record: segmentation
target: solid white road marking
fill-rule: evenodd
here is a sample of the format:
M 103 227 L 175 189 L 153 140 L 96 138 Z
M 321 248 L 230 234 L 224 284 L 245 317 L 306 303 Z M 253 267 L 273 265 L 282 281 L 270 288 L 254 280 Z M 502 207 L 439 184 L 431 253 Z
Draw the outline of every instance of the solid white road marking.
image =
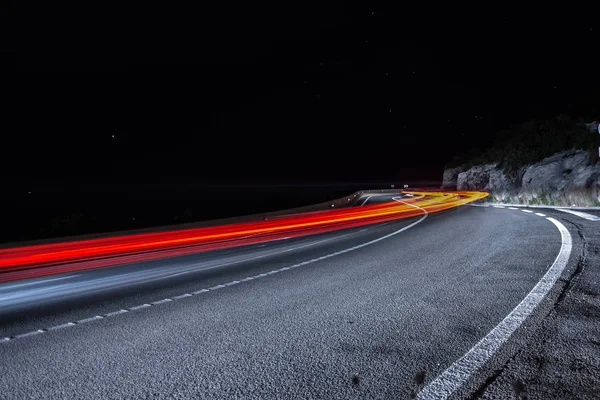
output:
M 546 218 L 557 227 L 561 235 L 561 248 L 554 262 L 546 273 L 522 301 L 491 331 L 465 354 L 451 365 L 442 373 L 426 386 L 418 395 L 418 399 L 447 399 L 457 390 L 461 387 L 482 367 L 525 321 L 552 288 L 564 270 L 569 259 L 572 247 L 572 238 L 566 227 L 558 221 L 550 217 Z
M 363 202 L 359 205 L 361 206 L 365 205 L 365 204 L 370 198 L 380 196 L 388 196 L 391 194 L 372 194 L 374 195 L 367 196 Z
M 361 203 L 361 207 L 362 206 L 373 196 L 369 196 Z
M 592 221 L 600 221 L 600 217 L 595 215 L 590 214 L 578 211 L 566 209 L 557 209 L 560 211 L 572 214 L 587 220 Z
M 0 285 L 0 290 L 6 290 L 18 287 L 35 285 L 39 284 L 43 284 L 49 282 L 61 280 L 70 279 L 81 275 L 79 274 L 75 275 L 73 275 L 62 277 L 31 282 L 29 282 L 17 284 L 8 285 L 4 286 L 5 285 Z
M 391 198 L 396 201 L 420 210 L 424 212 L 423 220 L 428 214 L 428 212 L 424 209 L 418 206 L 413 205 L 404 201 L 400 200 L 401 199 L 397 197 Z
M 416 221 L 391 233 L 364 243 L 316 258 L 312 259 L 257 275 L 226 283 L 214 286 L 207 289 L 203 289 L 190 293 L 183 294 L 179 296 L 174 296 L 171 300 L 179 299 L 192 296 L 227 287 L 235 282 L 240 283 L 249 281 L 263 277 L 269 276 L 272 274 L 289 270 L 356 250 L 389 238 L 407 230 L 423 221 L 427 217 L 428 213 L 425 209 L 405 202 L 395 198 L 393 199 L 397 201 L 408 205 L 423 211 L 424 215 Z M 74 325 L 120 314 L 124 312 L 133 311 L 153 306 L 147 303 L 123 310 L 105 314 L 102 316 L 97 316 L 77 321 Z M 0 343 L 10 342 L 15 339 L 39 333 L 45 332 L 47 330 L 41 330 L 14 336 L 8 338 L 0 339 Z M 333 238 L 327 239 L 314 243 L 298 247 L 298 248 L 305 247 L 319 243 L 350 235 L 349 233 L 344 235 L 338 236 Z M 159 301 L 152 304 L 160 304 L 167 301 Z M 379 226 L 385 225 L 381 223 Z
M 178 276 L 194 272 L 198 271 L 196 270 L 187 270 L 189 271 L 185 271 L 174 274 L 169 275 L 165 278 L 169 278 Z

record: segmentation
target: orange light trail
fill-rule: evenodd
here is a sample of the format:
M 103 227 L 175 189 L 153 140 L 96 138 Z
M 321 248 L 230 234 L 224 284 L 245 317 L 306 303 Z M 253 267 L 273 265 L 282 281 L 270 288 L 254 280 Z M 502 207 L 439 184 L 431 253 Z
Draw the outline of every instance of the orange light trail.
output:
M 278 216 L 266 220 L 235 223 L 223 225 L 149 233 L 143 233 L 115 236 L 102 238 L 0 249 L 0 282 L 128 263 L 265 242 L 280 238 L 303 236 L 422 215 L 425 209 L 428 213 L 441 211 L 469 203 L 486 197 L 489 193 L 468 191 L 452 192 L 430 191 L 401 191 L 412 196 L 400 200 L 376 204 Z

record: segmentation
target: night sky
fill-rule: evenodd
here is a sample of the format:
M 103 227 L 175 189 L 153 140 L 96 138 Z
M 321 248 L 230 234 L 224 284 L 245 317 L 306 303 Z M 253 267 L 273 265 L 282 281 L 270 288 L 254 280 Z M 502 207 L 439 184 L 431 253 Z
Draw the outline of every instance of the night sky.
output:
M 440 180 L 444 164 L 467 149 L 488 147 L 498 130 L 534 118 L 545 118 L 561 113 L 589 119 L 600 115 L 599 94 L 598 15 L 585 9 L 538 13 L 495 7 L 438 9 L 433 4 L 419 10 L 399 5 L 389 9 L 371 2 L 239 2 L 189 2 L 182 6 L 147 3 L 134 9 L 66 8 L 48 2 L 48 9 L 24 14 L 37 31 L 23 34 L 23 50 L 18 53 L 17 68 L 26 71 L 63 71 L 58 74 L 34 74 L 22 76 L 17 94 L 24 106 L 17 139 L 22 140 L 17 163 L 2 173 L 19 181 L 88 181 L 228 183 L 275 183 Z M 48 12 L 60 17 L 47 19 Z

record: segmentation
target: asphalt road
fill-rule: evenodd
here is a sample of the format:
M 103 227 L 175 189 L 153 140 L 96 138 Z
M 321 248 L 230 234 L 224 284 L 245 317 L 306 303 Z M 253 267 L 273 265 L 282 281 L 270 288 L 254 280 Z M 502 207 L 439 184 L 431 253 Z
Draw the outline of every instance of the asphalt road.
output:
M 425 390 L 508 316 L 537 285 L 564 248 L 564 239 L 556 225 L 547 219 L 578 220 L 576 215 L 550 210 L 543 215 L 517 210 L 465 206 L 451 210 L 377 225 L 214 252 L 27 281 L 0 284 L 0 337 L 12 338 L 0 344 L 0 399 L 74 399 L 245 398 L 268 399 L 297 398 L 409 398 L 416 387 L 415 374 L 425 371 Z M 519 328 L 452 395 L 458 398 L 468 398 L 533 335 L 546 314 L 552 309 L 571 272 L 575 270 L 584 237 L 567 224 L 573 244 L 563 276 Z

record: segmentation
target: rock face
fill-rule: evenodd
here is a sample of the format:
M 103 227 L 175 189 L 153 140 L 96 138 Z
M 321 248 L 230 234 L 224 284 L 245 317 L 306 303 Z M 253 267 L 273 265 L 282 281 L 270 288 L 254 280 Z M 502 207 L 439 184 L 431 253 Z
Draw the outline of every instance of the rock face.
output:
M 442 189 L 451 190 L 456 190 L 457 186 L 457 182 L 459 173 L 463 172 L 464 169 L 461 167 L 455 167 L 457 168 L 452 168 L 444 170 L 443 177 Z
M 485 190 L 489 183 L 491 171 L 492 171 L 496 168 L 496 164 L 484 164 L 482 165 L 477 165 L 465 171 L 458 174 L 457 183 L 457 190 Z
M 514 177 L 509 177 L 495 164 L 476 165 L 469 169 L 458 173 L 456 180 L 456 186 L 458 190 L 482 190 L 490 192 L 490 199 L 495 201 L 515 203 L 538 204 L 571 205 L 585 206 L 600 205 L 600 162 L 590 166 L 589 152 L 581 150 L 558 153 L 535 164 L 523 167 Z M 444 171 L 444 188 L 450 190 L 457 168 Z
M 590 132 L 595 134 L 599 132 L 599 128 L 600 122 L 598 121 L 593 121 L 589 123 L 584 124 L 586 125 L 586 127 Z
M 501 168 L 495 168 L 490 171 L 490 177 L 487 185 L 483 190 L 490 192 L 494 200 L 502 202 L 507 201 L 517 196 L 520 186 L 520 179 L 518 178 L 511 178 L 504 173 Z M 523 175 L 523 168 L 515 175 L 520 178 Z

